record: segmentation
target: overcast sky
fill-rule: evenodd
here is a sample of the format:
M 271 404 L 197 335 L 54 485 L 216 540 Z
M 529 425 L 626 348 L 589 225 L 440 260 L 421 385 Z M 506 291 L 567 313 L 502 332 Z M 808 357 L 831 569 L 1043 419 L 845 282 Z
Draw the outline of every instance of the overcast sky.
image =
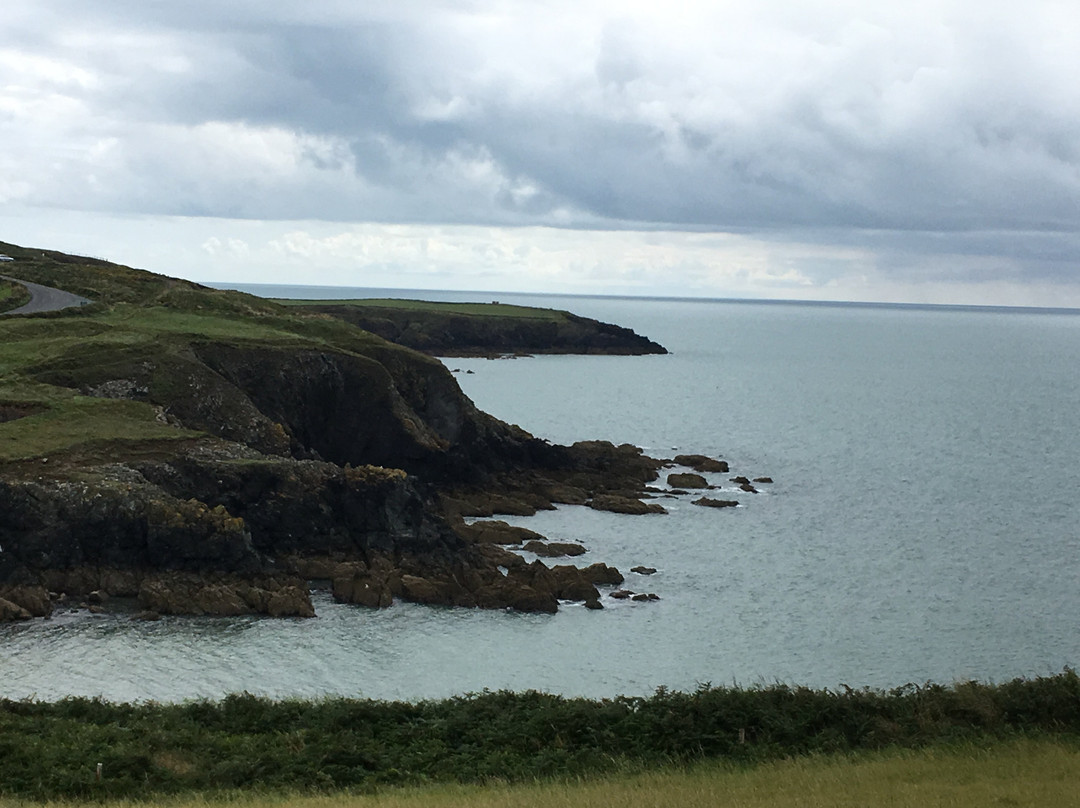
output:
M 0 241 L 82 252 L 197 280 L 459 289 L 1080 306 L 1080 7 L 1073 2 L 766 0 L 640 2 L 596 0 L 380 0 L 4 0 L 0 21 Z

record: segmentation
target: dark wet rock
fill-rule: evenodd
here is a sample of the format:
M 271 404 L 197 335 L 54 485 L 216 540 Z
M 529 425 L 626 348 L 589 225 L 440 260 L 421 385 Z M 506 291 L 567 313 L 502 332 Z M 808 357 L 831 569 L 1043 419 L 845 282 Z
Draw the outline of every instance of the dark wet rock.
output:
M 677 456 L 673 459 L 676 464 L 692 468 L 696 471 L 701 472 L 710 472 L 729 473 L 729 464 L 725 461 L 708 457 L 700 454 L 682 454 Z
M 587 609 L 594 610 L 601 610 L 604 608 L 598 597 L 595 599 L 585 601 L 584 605 Z
M 752 484 L 748 483 L 744 483 L 739 486 L 740 490 L 749 493 L 753 493 L 755 494 L 759 492 Z
M 33 616 L 26 609 L 4 598 L 0 597 L 0 622 L 8 622 L 22 620 L 30 620 Z
M 734 477 L 730 478 L 730 481 L 740 485 L 750 484 L 750 480 L 746 476 L 741 475 Z
M 770 477 L 766 476 L 761 476 L 763 477 L 758 477 L 753 479 L 753 483 L 768 484 L 772 484 L 774 480 Z
M 0 586 L 0 598 L 22 611 L 26 612 L 29 617 L 42 617 L 50 615 L 53 610 L 53 602 L 47 589 L 40 585 L 25 585 Z M 9 608 L 0 610 L 15 613 Z
M 666 509 L 658 503 L 647 503 L 637 499 L 614 494 L 601 494 L 593 497 L 589 503 L 589 507 L 598 510 L 631 515 L 660 514 L 667 513 Z
M 732 500 L 720 500 L 707 497 L 702 497 L 693 501 L 692 504 L 706 507 L 717 508 L 723 508 L 736 507 L 739 505 L 738 501 Z
M 314 617 L 314 612 L 306 587 L 293 579 L 264 578 L 254 581 L 233 576 L 211 576 L 178 572 L 149 574 L 143 580 L 138 597 L 139 604 L 144 610 L 167 614 L 234 616 L 249 614 L 265 614 L 278 617 L 285 616 Z
M 161 620 L 161 614 L 155 611 L 149 610 L 142 610 L 133 615 L 131 619 L 134 621 L 138 621 L 151 622 Z
M 693 489 L 701 489 L 709 487 L 707 480 L 701 475 L 693 473 L 672 473 L 667 476 L 667 483 L 674 488 Z
M 581 601 L 598 601 L 599 593 L 595 587 L 579 568 L 569 565 L 560 565 L 551 568 L 551 577 L 554 583 L 554 593 L 560 600 Z
M 619 599 L 619 600 L 631 598 L 635 594 L 630 590 L 620 589 L 614 591 L 610 593 L 610 597 L 614 599 Z
M 371 608 L 384 608 L 390 606 L 393 601 L 393 596 L 385 574 L 379 575 L 370 574 L 367 570 L 356 570 L 349 574 L 342 574 L 332 579 L 332 594 L 335 600 L 339 602 L 359 605 Z
M 624 582 L 624 577 L 617 568 L 599 562 L 590 565 L 581 569 L 582 575 L 591 583 L 595 585 L 618 585 Z
M 455 526 L 455 531 L 461 536 L 472 543 L 509 545 L 542 540 L 543 536 L 536 532 L 523 527 L 513 526 L 501 520 L 485 520 L 466 524 L 462 523 Z
M 631 568 L 631 572 L 646 576 L 655 574 L 657 572 L 656 568 L 649 567 L 643 566 L 636 566 Z
M 542 557 L 572 557 L 579 556 L 587 552 L 586 548 L 581 544 L 566 542 L 550 542 L 546 543 L 536 540 L 525 542 L 522 549 L 527 552 L 531 552 Z

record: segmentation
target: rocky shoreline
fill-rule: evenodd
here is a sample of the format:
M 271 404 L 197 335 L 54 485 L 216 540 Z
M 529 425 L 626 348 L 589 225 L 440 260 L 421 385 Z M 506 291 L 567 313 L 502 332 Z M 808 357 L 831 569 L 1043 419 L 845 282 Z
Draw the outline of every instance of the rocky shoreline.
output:
M 338 601 L 382 608 L 397 599 L 452 606 L 555 612 L 561 600 L 602 607 L 599 587 L 618 587 L 623 575 L 609 566 L 530 563 L 506 547 L 533 541 L 552 558 L 571 547 L 549 549 L 540 536 L 481 519 L 574 504 L 621 513 L 662 513 L 652 485 L 666 464 L 631 446 L 597 441 L 555 446 L 477 410 L 442 363 L 338 321 L 288 311 L 270 302 L 87 259 L 0 245 L 33 281 L 96 296 L 94 305 L 67 312 L 11 318 L 0 324 L 5 344 L 29 347 L 0 384 L 0 621 L 46 616 L 58 605 L 75 603 L 104 609 L 112 598 L 135 599 L 144 617 L 168 614 L 311 616 L 310 582 L 323 581 Z

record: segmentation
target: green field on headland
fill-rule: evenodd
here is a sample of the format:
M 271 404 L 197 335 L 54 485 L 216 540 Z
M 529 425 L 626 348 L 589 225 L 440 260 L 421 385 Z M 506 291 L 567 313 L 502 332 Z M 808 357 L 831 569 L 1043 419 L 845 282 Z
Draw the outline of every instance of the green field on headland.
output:
M 505 304 L 495 301 L 487 303 L 479 302 L 447 302 L 389 298 L 365 298 L 361 299 L 323 300 L 318 301 L 295 299 L 272 299 L 276 303 L 287 306 L 309 307 L 330 305 L 377 309 L 385 308 L 416 312 L 429 312 L 472 316 L 518 318 L 558 322 L 566 320 L 567 312 L 552 309 Z
M 626 328 L 554 309 L 522 306 L 493 302 L 441 302 L 394 299 L 356 299 L 352 300 L 276 300 L 281 304 L 294 309 L 328 315 L 360 327 L 398 344 L 438 356 L 490 356 L 504 354 L 552 353 L 641 355 L 667 353 L 662 346 Z
M 779 686 L 746 689 L 705 687 L 691 694 L 660 690 L 651 697 L 587 700 L 537 693 L 484 693 L 440 701 L 413 703 L 337 699 L 275 702 L 240 693 L 216 703 L 117 705 L 94 700 L 68 699 L 55 703 L 0 701 L 0 795 L 31 799 L 148 799 L 158 795 L 223 794 L 239 789 L 285 794 L 441 784 L 522 784 L 614 776 L 625 781 L 645 773 L 715 761 L 714 776 L 733 777 L 761 766 L 811 766 L 822 755 L 848 756 L 887 751 L 895 761 L 912 760 L 904 750 L 928 749 L 926 760 L 989 748 L 994 754 L 1044 747 L 1075 766 L 1080 742 L 1080 678 L 1069 670 L 1057 676 L 1003 683 L 909 686 L 886 692 L 859 690 L 824 691 Z M 875 758 L 855 757 L 861 766 Z

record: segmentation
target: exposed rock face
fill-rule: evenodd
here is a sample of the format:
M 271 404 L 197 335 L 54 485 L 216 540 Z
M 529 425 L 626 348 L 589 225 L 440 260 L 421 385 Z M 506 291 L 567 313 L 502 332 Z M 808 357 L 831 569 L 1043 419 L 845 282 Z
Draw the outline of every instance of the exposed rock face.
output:
M 142 582 L 138 595 L 139 604 L 145 609 L 159 614 L 177 614 L 233 616 L 248 614 L 264 614 L 275 617 L 313 617 L 315 613 L 311 603 L 306 583 L 298 579 L 251 579 L 191 573 L 160 573 L 147 576 Z
M 49 457 L 0 462 L 0 594 L 6 619 L 48 612 L 52 603 L 33 592 L 136 598 L 148 613 L 305 615 L 311 612 L 304 580 L 315 577 L 328 579 L 338 600 L 378 607 L 398 598 L 453 605 L 552 611 L 567 593 L 590 594 L 570 572 L 550 573 L 493 544 L 539 540 L 538 534 L 518 528 L 464 525 L 463 515 L 531 514 L 560 502 L 631 513 L 663 512 L 663 507 L 639 499 L 662 465 L 635 447 L 596 441 L 555 447 L 476 409 L 440 362 L 322 317 L 310 324 L 271 304 L 105 264 L 55 255 L 41 260 L 38 280 L 92 295 L 100 272 L 109 275 L 98 311 L 72 322 L 55 317 L 49 328 L 72 327 L 64 346 L 20 369 L 20 379 L 97 399 L 121 400 L 180 437 L 114 439 L 104 448 L 76 442 Z M 150 324 L 116 339 L 95 339 L 117 327 L 98 316 L 115 302 Z M 153 324 L 177 314 L 216 317 L 216 330 L 161 327 Z M 39 402 L 0 402 L 0 420 L 18 420 L 47 406 Z

